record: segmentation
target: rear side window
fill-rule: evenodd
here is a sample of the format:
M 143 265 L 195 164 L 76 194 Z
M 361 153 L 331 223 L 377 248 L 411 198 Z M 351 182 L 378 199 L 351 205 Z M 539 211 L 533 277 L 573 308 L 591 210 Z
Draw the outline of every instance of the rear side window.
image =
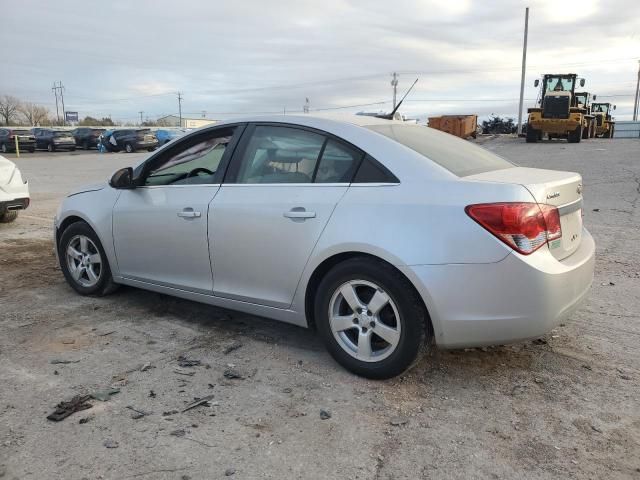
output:
M 245 184 L 292 183 L 311 183 L 325 139 L 323 135 L 295 128 L 275 126 L 256 126 L 242 156 L 236 182 Z
M 371 125 L 366 128 L 381 134 L 408 147 L 460 177 L 513 167 L 513 164 L 489 151 L 478 146 L 449 134 L 427 127 L 415 125 L 407 125 L 390 124 L 386 125 Z
M 336 141 L 332 139 L 328 139 L 322 154 L 322 157 L 315 175 L 315 183 L 350 183 L 353 175 L 362 157 L 362 152 L 352 147 Z
M 390 172 L 390 171 L 371 156 L 367 154 L 363 160 L 359 168 L 353 181 L 353 183 L 400 183 L 397 177 Z

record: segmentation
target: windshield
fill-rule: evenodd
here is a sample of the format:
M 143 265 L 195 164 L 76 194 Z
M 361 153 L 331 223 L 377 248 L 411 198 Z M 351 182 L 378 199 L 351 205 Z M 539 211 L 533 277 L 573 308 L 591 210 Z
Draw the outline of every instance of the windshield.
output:
M 513 167 L 513 164 L 489 151 L 482 148 L 468 141 L 460 139 L 452 135 L 435 130 L 431 128 L 417 125 L 400 125 L 391 123 L 387 125 L 372 125 L 367 128 L 394 140 L 408 147 L 460 177 Z
M 608 109 L 609 105 L 607 104 L 599 104 L 597 103 L 592 105 L 592 111 L 595 112 L 608 113 Z
M 587 101 L 587 95 L 585 94 L 576 94 L 576 97 L 577 103 L 584 105 L 586 105 Z
M 548 77 L 545 79 L 547 91 L 573 91 L 575 78 L 571 77 L 560 77 L 557 76 L 553 77 Z

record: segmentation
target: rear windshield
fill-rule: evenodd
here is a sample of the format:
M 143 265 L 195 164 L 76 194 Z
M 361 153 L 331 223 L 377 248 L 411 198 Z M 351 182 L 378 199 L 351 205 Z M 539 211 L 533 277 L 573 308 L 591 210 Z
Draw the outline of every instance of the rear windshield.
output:
M 391 123 L 387 125 L 371 125 L 366 128 L 381 134 L 406 146 L 424 156 L 460 177 L 513 167 L 514 165 L 506 160 L 478 146 L 449 134 L 435 130 L 429 127 L 414 125 L 400 125 Z
M 60 132 L 53 132 L 53 136 L 56 137 L 67 137 L 71 135 L 70 132 L 62 131 L 58 131 Z
M 31 135 L 31 132 L 28 130 L 14 130 L 12 131 L 14 135 Z

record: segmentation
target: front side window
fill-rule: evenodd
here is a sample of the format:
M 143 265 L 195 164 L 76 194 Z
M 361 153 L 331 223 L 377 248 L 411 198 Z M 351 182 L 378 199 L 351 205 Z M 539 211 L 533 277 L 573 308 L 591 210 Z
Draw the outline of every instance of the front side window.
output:
M 144 185 L 173 185 L 196 184 L 209 184 L 218 183 L 215 175 L 219 168 L 224 154 L 234 133 L 234 127 L 210 133 L 205 137 L 200 136 L 188 142 L 179 144 L 167 152 L 167 156 L 150 170 L 144 181 Z
M 241 158 L 236 182 L 247 184 L 290 183 L 311 183 L 325 139 L 323 135 L 295 128 L 275 126 L 256 126 Z

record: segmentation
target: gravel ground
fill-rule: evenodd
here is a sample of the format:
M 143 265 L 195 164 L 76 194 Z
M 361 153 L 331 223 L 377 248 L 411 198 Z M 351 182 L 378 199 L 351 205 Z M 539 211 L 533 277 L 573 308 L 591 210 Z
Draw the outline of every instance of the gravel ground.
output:
M 52 253 L 51 219 L 62 196 L 75 185 L 105 178 L 115 169 L 140 160 L 144 155 L 82 153 L 26 154 L 16 162 L 31 185 L 32 205 L 14 224 L 0 225 L 0 477 L 11 479 L 139 479 L 292 478 L 317 479 L 516 478 L 640 478 L 640 211 L 640 141 L 595 139 L 573 145 L 558 141 L 529 145 L 516 138 L 480 138 L 479 143 L 522 165 L 581 172 L 585 186 L 585 223 L 597 241 L 596 279 L 589 298 L 569 321 L 538 341 L 492 348 L 431 352 L 407 375 L 388 381 L 371 381 L 352 376 L 331 360 L 313 331 L 126 287 L 106 298 L 81 298 L 66 285 Z M 58 402 L 111 387 L 121 390 L 107 401 L 90 400 L 92 407 L 57 423 L 45 419 Z M 213 395 L 208 404 L 181 412 L 191 401 Z M 201 365 L 179 367 L 180 355 Z

